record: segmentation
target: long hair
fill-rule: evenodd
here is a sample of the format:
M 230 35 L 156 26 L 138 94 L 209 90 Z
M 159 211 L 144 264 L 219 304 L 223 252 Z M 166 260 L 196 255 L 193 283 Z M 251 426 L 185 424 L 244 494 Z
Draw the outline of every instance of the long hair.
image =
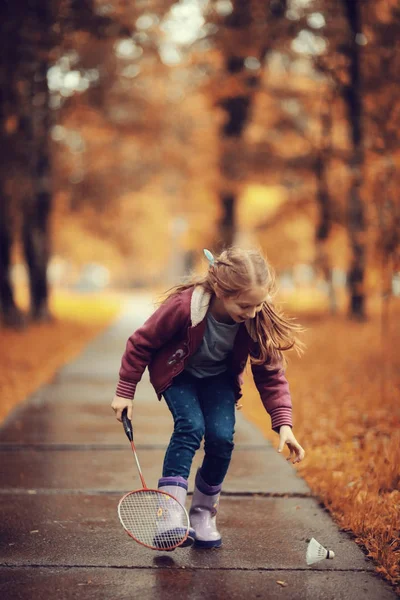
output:
M 285 366 L 287 361 L 282 352 L 294 349 L 300 356 L 303 352 L 305 346 L 298 336 L 304 329 L 291 318 L 285 316 L 280 310 L 275 307 L 273 300 L 276 293 L 276 279 L 274 270 L 261 253 L 255 249 L 243 249 L 233 246 L 221 252 L 219 256 L 215 257 L 206 274 L 202 276 L 191 275 L 180 284 L 167 290 L 163 303 L 173 295 L 195 286 L 200 285 L 209 293 L 213 294 L 217 285 L 225 297 L 233 297 L 249 291 L 256 286 L 266 288 L 267 298 L 263 303 L 261 309 L 252 320 L 259 351 L 258 356 L 251 356 L 251 364 L 264 364 L 268 368 L 272 369 L 279 365 Z

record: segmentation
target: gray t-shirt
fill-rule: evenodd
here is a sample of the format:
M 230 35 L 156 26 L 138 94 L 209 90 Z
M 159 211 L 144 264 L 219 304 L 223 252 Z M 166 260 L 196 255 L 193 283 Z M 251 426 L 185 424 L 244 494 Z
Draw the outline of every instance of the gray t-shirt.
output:
M 237 323 L 230 324 L 222 323 L 216 320 L 209 311 L 206 317 L 206 325 L 205 334 L 199 348 L 187 363 L 185 369 L 193 375 L 197 377 L 206 377 L 216 375 L 226 371 L 228 367 L 227 360 L 228 354 L 232 350 L 235 338 L 240 325 Z

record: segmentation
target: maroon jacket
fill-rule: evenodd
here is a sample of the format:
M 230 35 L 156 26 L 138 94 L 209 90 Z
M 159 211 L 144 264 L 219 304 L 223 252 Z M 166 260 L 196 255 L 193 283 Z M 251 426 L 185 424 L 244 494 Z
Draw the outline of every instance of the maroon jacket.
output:
M 206 324 L 206 315 L 212 296 L 201 286 L 195 286 L 172 296 L 153 313 L 142 326 L 133 333 L 128 340 L 119 373 L 120 377 L 116 392 L 118 396 L 130 399 L 134 397 L 136 387 L 147 366 L 149 370 L 150 380 L 159 398 L 170 385 L 175 377 L 182 372 L 189 357 L 193 355 L 199 347 L 204 336 Z M 263 365 L 251 365 L 255 383 L 265 408 L 271 417 L 273 430 L 279 431 L 280 426 L 286 425 L 292 426 L 292 406 L 288 383 L 281 368 L 268 369 Z M 235 390 L 236 402 L 241 396 L 242 376 L 250 353 L 257 356 L 258 343 L 252 337 L 252 319 L 240 324 L 229 362 L 229 366 Z

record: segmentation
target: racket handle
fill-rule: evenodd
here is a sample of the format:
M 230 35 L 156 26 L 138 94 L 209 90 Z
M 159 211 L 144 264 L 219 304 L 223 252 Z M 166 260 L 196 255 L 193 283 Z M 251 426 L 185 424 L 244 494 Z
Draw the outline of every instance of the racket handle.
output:
M 133 433 L 132 424 L 127 415 L 127 408 L 124 408 L 122 414 L 122 423 L 126 434 L 130 442 L 134 441 L 133 440 Z

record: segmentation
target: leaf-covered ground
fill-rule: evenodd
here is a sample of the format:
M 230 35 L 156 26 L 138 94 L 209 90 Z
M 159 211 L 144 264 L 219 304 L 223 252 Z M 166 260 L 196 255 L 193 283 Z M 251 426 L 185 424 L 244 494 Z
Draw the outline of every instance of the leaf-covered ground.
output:
M 83 296 L 59 292 L 54 292 L 51 299 L 51 311 L 55 319 L 51 322 L 30 326 L 22 331 L 0 328 L 0 423 L 5 418 L 12 408 L 49 380 L 60 367 L 77 355 L 94 336 L 107 326 L 119 310 L 120 301 L 116 296 L 104 295 L 91 295 Z M 19 304 L 23 306 L 26 302 L 26 295 L 22 292 Z
M 400 592 L 400 308 L 400 302 L 395 300 L 391 309 L 389 328 L 382 336 L 382 323 L 377 309 L 367 322 L 362 323 L 350 321 L 344 316 L 298 315 L 298 320 L 308 329 L 303 336 L 308 348 L 301 359 L 291 354 L 287 374 L 294 404 L 294 433 L 306 452 L 306 458 L 297 468 L 315 494 L 321 499 L 341 528 L 354 533 L 356 539 L 376 562 L 377 568 Z M 278 436 L 270 430 L 270 420 L 262 406 L 250 375 L 247 379 L 243 407 L 246 416 L 261 427 L 265 435 L 277 446 Z

